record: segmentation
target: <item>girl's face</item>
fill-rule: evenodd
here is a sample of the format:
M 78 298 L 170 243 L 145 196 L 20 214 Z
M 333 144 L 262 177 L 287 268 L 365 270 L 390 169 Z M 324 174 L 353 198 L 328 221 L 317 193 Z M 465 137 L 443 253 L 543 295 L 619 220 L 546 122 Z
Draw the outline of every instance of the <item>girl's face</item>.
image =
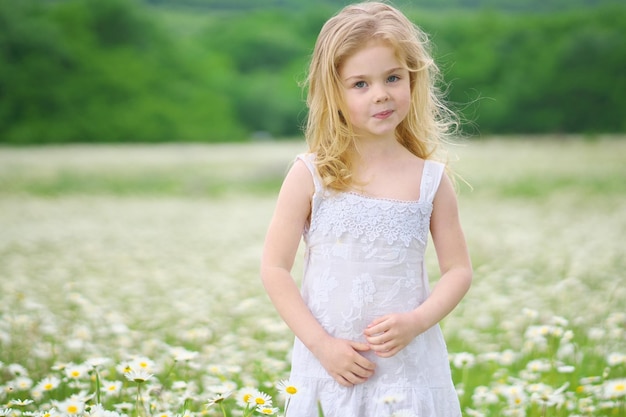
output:
M 355 134 L 360 138 L 370 139 L 395 138 L 395 129 L 406 116 L 409 110 L 411 98 L 409 72 L 396 56 L 393 48 L 384 42 L 372 41 L 346 59 L 339 71 L 344 96 L 348 112 L 347 116 L 352 124 Z

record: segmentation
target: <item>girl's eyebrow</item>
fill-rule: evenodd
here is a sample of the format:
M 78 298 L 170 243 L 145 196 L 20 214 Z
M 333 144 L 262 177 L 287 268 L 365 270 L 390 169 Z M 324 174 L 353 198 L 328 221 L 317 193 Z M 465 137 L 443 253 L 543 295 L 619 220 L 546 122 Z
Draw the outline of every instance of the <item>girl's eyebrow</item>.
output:
M 343 79 L 347 82 L 352 79 L 361 79 L 369 77 L 366 75 L 351 75 Z M 383 72 L 383 74 L 387 75 L 396 72 L 406 69 L 403 67 L 396 67 L 394 68 L 393 68 Z

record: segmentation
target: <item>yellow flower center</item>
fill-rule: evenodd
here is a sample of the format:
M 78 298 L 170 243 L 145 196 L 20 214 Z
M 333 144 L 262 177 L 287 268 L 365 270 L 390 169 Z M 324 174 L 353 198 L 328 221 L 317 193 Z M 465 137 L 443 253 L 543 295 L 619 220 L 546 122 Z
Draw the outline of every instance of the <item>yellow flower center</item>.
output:
M 243 401 L 246 403 L 248 403 L 250 400 L 252 396 L 251 394 L 245 394 L 243 398 Z
M 255 400 L 256 404 L 259 405 L 264 405 L 266 402 L 263 398 L 259 397 L 258 396 Z
M 44 390 L 49 390 L 53 389 L 53 385 L 54 384 L 48 383 L 44 385 Z
M 66 410 L 70 414 L 74 414 L 78 412 L 78 407 L 75 405 L 69 405 Z
M 287 386 L 285 390 L 288 394 L 293 395 L 297 393 L 297 389 L 293 386 Z
M 615 386 L 615 390 L 618 392 L 621 392 L 626 390 L 626 385 L 624 384 L 618 384 Z

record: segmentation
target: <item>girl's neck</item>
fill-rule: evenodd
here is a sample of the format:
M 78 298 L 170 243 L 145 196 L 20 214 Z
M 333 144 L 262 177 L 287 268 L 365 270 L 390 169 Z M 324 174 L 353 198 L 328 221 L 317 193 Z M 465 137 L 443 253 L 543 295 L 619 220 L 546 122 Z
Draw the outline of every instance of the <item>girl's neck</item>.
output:
M 366 139 L 357 139 L 354 150 L 353 148 L 355 162 L 359 160 L 362 164 L 371 161 L 390 158 L 394 158 L 405 151 L 405 148 L 394 138 L 370 140 Z

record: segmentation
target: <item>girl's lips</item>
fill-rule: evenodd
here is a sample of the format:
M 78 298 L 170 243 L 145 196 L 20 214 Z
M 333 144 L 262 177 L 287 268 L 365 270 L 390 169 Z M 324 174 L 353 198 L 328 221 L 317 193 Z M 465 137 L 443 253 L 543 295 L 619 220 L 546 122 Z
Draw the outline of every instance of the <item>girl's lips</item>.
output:
M 387 110 L 374 114 L 374 118 L 384 119 L 390 116 L 393 112 L 393 110 Z

